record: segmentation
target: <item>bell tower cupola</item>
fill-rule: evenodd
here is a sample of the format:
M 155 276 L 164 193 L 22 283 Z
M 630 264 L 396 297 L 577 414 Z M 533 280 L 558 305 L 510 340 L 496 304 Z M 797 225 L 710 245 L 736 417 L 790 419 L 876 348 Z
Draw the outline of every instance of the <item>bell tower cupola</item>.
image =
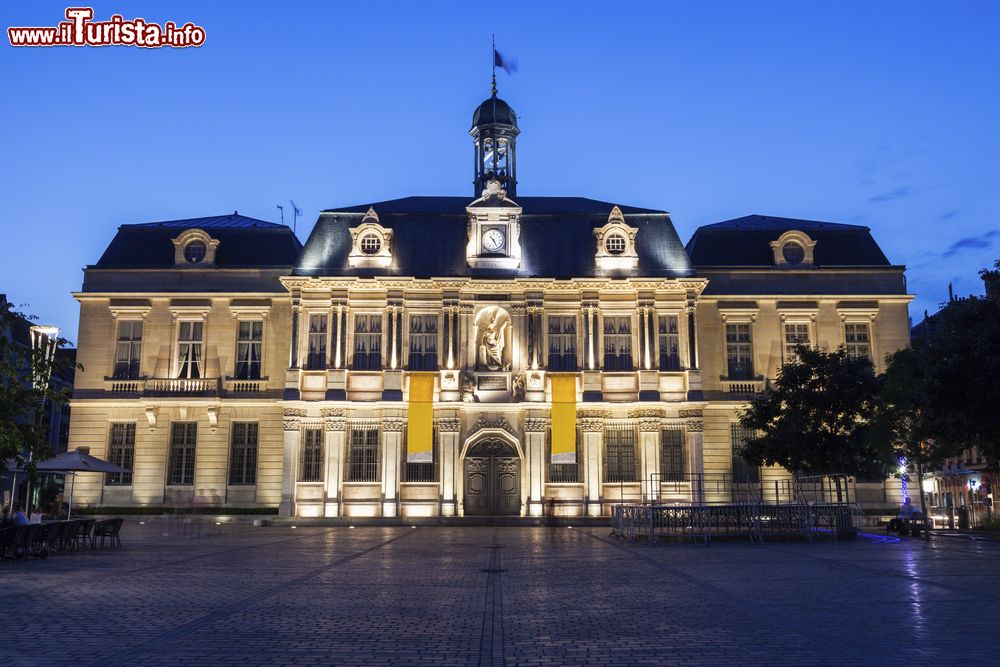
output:
M 517 125 L 517 118 L 512 108 L 497 95 L 496 78 L 494 73 L 491 89 L 491 96 L 475 109 L 470 134 L 474 141 L 474 192 L 476 197 L 481 197 L 489 181 L 497 181 L 510 198 L 516 196 L 516 138 L 520 131 Z

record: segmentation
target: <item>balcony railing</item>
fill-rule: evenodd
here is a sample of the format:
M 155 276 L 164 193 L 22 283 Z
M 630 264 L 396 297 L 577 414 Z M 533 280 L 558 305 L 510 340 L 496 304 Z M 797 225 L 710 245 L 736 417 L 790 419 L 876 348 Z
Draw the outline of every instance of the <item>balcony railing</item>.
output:
M 746 396 L 750 396 L 763 393 L 766 383 L 764 379 L 750 380 L 733 380 L 723 379 L 722 383 L 725 391 L 731 395 Z
M 253 379 L 244 379 L 226 378 L 224 382 L 224 389 L 227 394 L 233 394 L 250 395 L 264 392 L 267 387 L 267 378 Z
M 150 396 L 206 395 L 217 395 L 219 391 L 219 378 L 153 378 L 145 380 L 145 395 Z
M 121 396 L 138 395 L 144 391 L 145 379 L 118 379 L 105 377 L 105 391 L 109 393 Z

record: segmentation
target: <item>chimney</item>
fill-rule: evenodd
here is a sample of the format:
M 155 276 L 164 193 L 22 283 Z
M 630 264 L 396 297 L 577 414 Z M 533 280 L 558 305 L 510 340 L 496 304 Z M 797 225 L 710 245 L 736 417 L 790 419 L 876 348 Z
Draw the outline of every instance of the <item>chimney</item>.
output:
M 954 299 L 953 286 L 951 282 L 949 282 L 948 287 L 949 297 L 948 301 L 950 303 L 954 301 Z
M 80 453 L 85 455 L 89 455 L 90 447 L 88 446 L 77 446 L 76 451 Z

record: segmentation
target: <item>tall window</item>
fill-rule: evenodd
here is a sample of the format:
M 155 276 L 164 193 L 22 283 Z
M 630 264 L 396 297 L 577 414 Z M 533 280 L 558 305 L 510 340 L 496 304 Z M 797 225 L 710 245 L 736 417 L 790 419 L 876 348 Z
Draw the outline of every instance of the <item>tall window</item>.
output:
M 604 321 L 604 371 L 631 371 L 633 367 L 632 355 L 631 322 L 631 316 L 605 316 Z
M 604 431 L 605 453 L 605 482 L 633 482 L 637 480 L 636 433 L 635 426 L 628 424 L 607 426 Z
M 580 429 L 576 430 L 576 459 L 577 463 L 571 464 L 555 464 L 551 462 L 551 428 L 546 431 L 546 461 L 548 464 L 548 474 L 547 481 L 551 483 L 577 483 L 581 480 L 579 472 L 581 463 L 580 440 Z
M 202 360 L 202 349 L 203 321 L 180 321 L 178 332 L 178 378 L 198 378 L 203 377 Z
M 348 453 L 346 482 L 380 482 L 380 446 L 379 429 L 374 426 L 356 426 L 351 428 Z
M 663 429 L 661 433 L 661 472 L 663 481 L 684 481 L 684 431 L 680 429 Z
M 229 472 L 229 485 L 254 485 L 256 481 L 258 445 L 258 424 L 254 422 L 233 422 Z
M 432 431 L 432 462 L 406 462 L 407 434 L 404 429 L 402 444 L 403 474 L 401 482 L 438 482 L 439 449 L 438 442 L 439 435 L 438 430 L 435 426 Z
M 731 424 L 732 475 L 734 483 L 740 484 L 760 482 L 760 469 L 756 466 L 751 465 L 738 453 L 744 444 L 753 436 L 753 432 L 744 428 L 738 424 Z
M 753 368 L 750 323 L 738 323 L 736 324 L 725 324 L 728 371 L 728 379 L 733 380 L 753 380 Z
M 302 462 L 299 482 L 323 482 L 323 429 L 307 429 L 304 433 L 304 444 L 302 452 Z
M 168 464 L 168 485 L 193 485 L 195 462 L 197 425 L 195 422 L 174 422 L 171 426 L 170 454 Z
M 861 323 L 844 323 L 845 338 L 845 342 L 848 354 L 852 358 L 866 358 L 871 359 L 871 345 L 869 324 L 863 322 Z
M 237 344 L 237 354 L 235 376 L 238 379 L 257 380 L 261 378 L 263 321 L 240 321 L 238 325 Z
M 408 368 L 414 371 L 432 371 L 438 369 L 437 351 L 438 329 L 438 316 L 435 314 L 410 315 L 409 347 Z
M 116 359 L 113 374 L 113 379 L 126 380 L 139 379 L 142 330 L 143 322 L 138 321 L 119 321 L 116 350 Z
M 676 371 L 680 370 L 678 319 L 676 315 L 659 315 L 658 320 L 658 341 L 659 371 Z
M 577 358 L 576 345 L 577 341 L 576 330 L 577 319 L 575 315 L 569 316 L 548 316 L 548 371 L 562 371 L 575 372 L 577 368 Z
M 381 350 L 382 316 L 378 314 L 356 314 L 355 319 L 353 369 L 358 370 L 378 370 L 382 369 Z
M 799 345 L 808 347 L 810 343 L 809 334 L 809 325 L 805 323 L 785 323 L 784 328 L 785 362 L 797 360 L 797 354 L 796 349 Z
M 320 370 L 326 368 L 328 320 L 327 314 L 311 314 L 309 319 L 308 350 L 306 364 L 306 370 Z
M 121 473 L 110 473 L 106 475 L 105 484 L 109 486 L 132 486 L 132 471 L 134 463 L 134 456 L 136 423 L 112 423 L 109 437 L 108 461 L 129 471 Z

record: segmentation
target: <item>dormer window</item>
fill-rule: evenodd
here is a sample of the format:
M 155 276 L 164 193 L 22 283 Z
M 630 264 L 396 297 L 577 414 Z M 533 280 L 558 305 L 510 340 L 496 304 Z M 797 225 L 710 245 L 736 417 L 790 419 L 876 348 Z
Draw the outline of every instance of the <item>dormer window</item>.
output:
M 362 238 L 359 245 L 362 252 L 366 255 L 375 255 L 382 249 L 382 238 L 380 234 L 374 231 L 367 232 Z
M 598 270 L 628 270 L 638 268 L 638 257 L 635 244 L 638 228 L 628 226 L 619 207 L 614 206 L 609 215 L 607 224 L 593 230 L 597 240 L 597 250 L 595 258 Z
M 175 265 L 193 267 L 211 266 L 215 264 L 216 251 L 219 244 L 218 240 L 213 238 L 207 233 L 200 229 L 188 229 L 172 240 L 175 247 Z
M 794 241 L 788 241 L 782 245 L 782 256 L 786 263 L 790 265 L 797 265 L 802 263 L 805 257 L 805 251 L 801 244 Z
M 627 242 L 621 234 L 616 233 L 612 233 L 605 237 L 605 248 L 608 254 L 613 255 L 622 255 L 625 251 L 627 247 Z
M 377 213 L 370 207 L 363 217 L 360 225 L 349 230 L 352 236 L 353 246 L 348 258 L 349 264 L 352 268 L 388 268 L 392 263 L 391 246 L 392 230 L 381 227 Z
M 192 264 L 197 264 L 203 261 L 207 252 L 207 246 L 202 240 L 191 240 L 184 248 L 184 257 L 186 261 Z
M 789 268 L 793 268 L 813 265 L 813 252 L 816 242 L 803 232 L 796 230 L 790 230 L 785 232 L 776 240 L 770 243 L 774 258 L 774 265 Z

